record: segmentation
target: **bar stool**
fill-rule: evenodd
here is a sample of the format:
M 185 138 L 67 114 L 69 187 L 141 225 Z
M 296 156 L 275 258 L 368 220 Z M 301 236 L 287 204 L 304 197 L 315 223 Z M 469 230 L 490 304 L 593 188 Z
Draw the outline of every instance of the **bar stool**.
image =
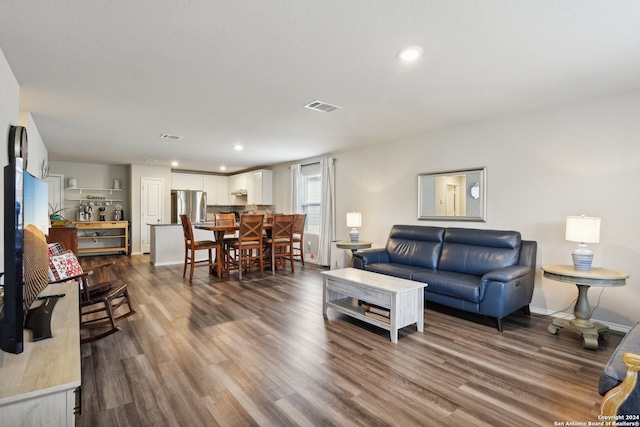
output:
M 294 258 L 299 257 L 302 264 L 304 266 L 305 259 L 304 258 L 304 228 L 306 220 L 306 214 L 295 214 L 294 220 L 293 231 L 293 245 L 292 249 Z
M 272 274 L 275 275 L 276 265 L 279 261 L 284 269 L 285 268 L 287 259 L 289 262 L 291 267 L 291 271 L 294 272 L 293 257 L 293 237 L 294 215 L 276 215 L 274 220 L 271 238 L 267 240 L 267 246 L 269 246 L 271 251 L 271 264 Z
M 233 246 L 236 252 L 236 260 L 238 267 L 239 275 L 239 279 L 242 279 L 242 273 L 245 268 L 250 272 L 253 264 L 258 262 L 261 278 L 264 274 L 263 253 L 263 230 L 264 216 L 260 214 L 247 214 L 241 216 L 240 221 L 238 240 Z
M 191 222 L 188 216 L 184 215 L 180 215 L 185 242 L 185 256 L 183 273 L 183 277 L 185 277 L 187 266 L 190 263 L 190 272 L 189 281 L 192 281 L 195 266 L 199 264 L 208 263 L 210 275 L 213 271 L 214 264 L 212 254 L 212 249 L 223 250 L 223 243 L 206 240 L 196 241 L 194 238 L 193 230 Z M 208 260 L 195 261 L 197 250 L 208 250 Z

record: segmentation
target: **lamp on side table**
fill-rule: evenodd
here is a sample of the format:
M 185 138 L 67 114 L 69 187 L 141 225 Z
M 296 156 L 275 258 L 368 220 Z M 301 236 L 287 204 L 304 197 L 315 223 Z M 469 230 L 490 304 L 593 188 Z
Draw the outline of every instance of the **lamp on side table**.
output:
M 362 227 L 362 220 L 361 213 L 357 212 L 347 213 L 347 227 L 352 227 L 352 229 L 349 234 L 350 234 L 350 241 L 353 243 L 358 243 L 359 237 L 359 233 L 357 227 Z

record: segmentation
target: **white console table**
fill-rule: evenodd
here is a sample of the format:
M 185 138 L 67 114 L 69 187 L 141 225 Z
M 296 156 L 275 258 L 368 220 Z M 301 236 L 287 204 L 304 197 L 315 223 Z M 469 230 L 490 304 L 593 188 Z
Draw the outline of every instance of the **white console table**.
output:
M 53 307 L 51 329 L 53 337 L 32 343 L 31 331 L 25 330 L 24 352 L 16 355 L 0 351 L 0 426 L 71 426 L 75 425 L 76 391 L 81 385 L 81 359 L 80 346 L 78 284 L 74 282 L 49 285 L 39 295 L 65 294 Z M 37 300 L 33 306 L 40 304 Z

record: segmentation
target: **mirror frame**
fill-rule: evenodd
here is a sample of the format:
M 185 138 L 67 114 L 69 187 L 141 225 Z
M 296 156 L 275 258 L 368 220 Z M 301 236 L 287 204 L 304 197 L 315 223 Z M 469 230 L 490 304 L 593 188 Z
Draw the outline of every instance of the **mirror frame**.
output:
M 418 174 L 418 220 L 468 221 L 486 222 L 486 212 L 487 178 L 486 167 L 478 168 L 446 171 L 431 173 Z M 479 178 L 465 182 L 465 191 L 466 199 L 479 204 L 476 214 L 460 216 L 452 216 L 431 214 L 436 212 L 435 206 L 437 200 L 432 200 L 432 205 L 426 205 L 430 202 L 426 199 L 435 197 L 435 182 L 436 178 L 456 175 L 465 175 L 466 178 L 470 174 L 479 174 Z M 479 184 L 479 196 L 477 199 L 472 196 L 470 190 L 475 184 Z M 425 209 L 428 206 L 433 209 Z

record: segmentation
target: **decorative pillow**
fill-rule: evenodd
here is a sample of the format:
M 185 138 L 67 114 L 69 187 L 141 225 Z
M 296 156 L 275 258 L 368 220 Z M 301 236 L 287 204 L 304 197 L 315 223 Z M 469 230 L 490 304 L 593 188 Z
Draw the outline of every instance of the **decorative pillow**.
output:
M 48 254 L 50 257 L 52 256 L 61 254 L 65 252 L 63 245 L 60 243 L 49 243 L 48 246 Z
M 82 268 L 75 254 L 70 249 L 61 254 L 55 255 L 49 257 L 49 271 L 50 281 L 57 281 L 66 279 L 83 273 Z

